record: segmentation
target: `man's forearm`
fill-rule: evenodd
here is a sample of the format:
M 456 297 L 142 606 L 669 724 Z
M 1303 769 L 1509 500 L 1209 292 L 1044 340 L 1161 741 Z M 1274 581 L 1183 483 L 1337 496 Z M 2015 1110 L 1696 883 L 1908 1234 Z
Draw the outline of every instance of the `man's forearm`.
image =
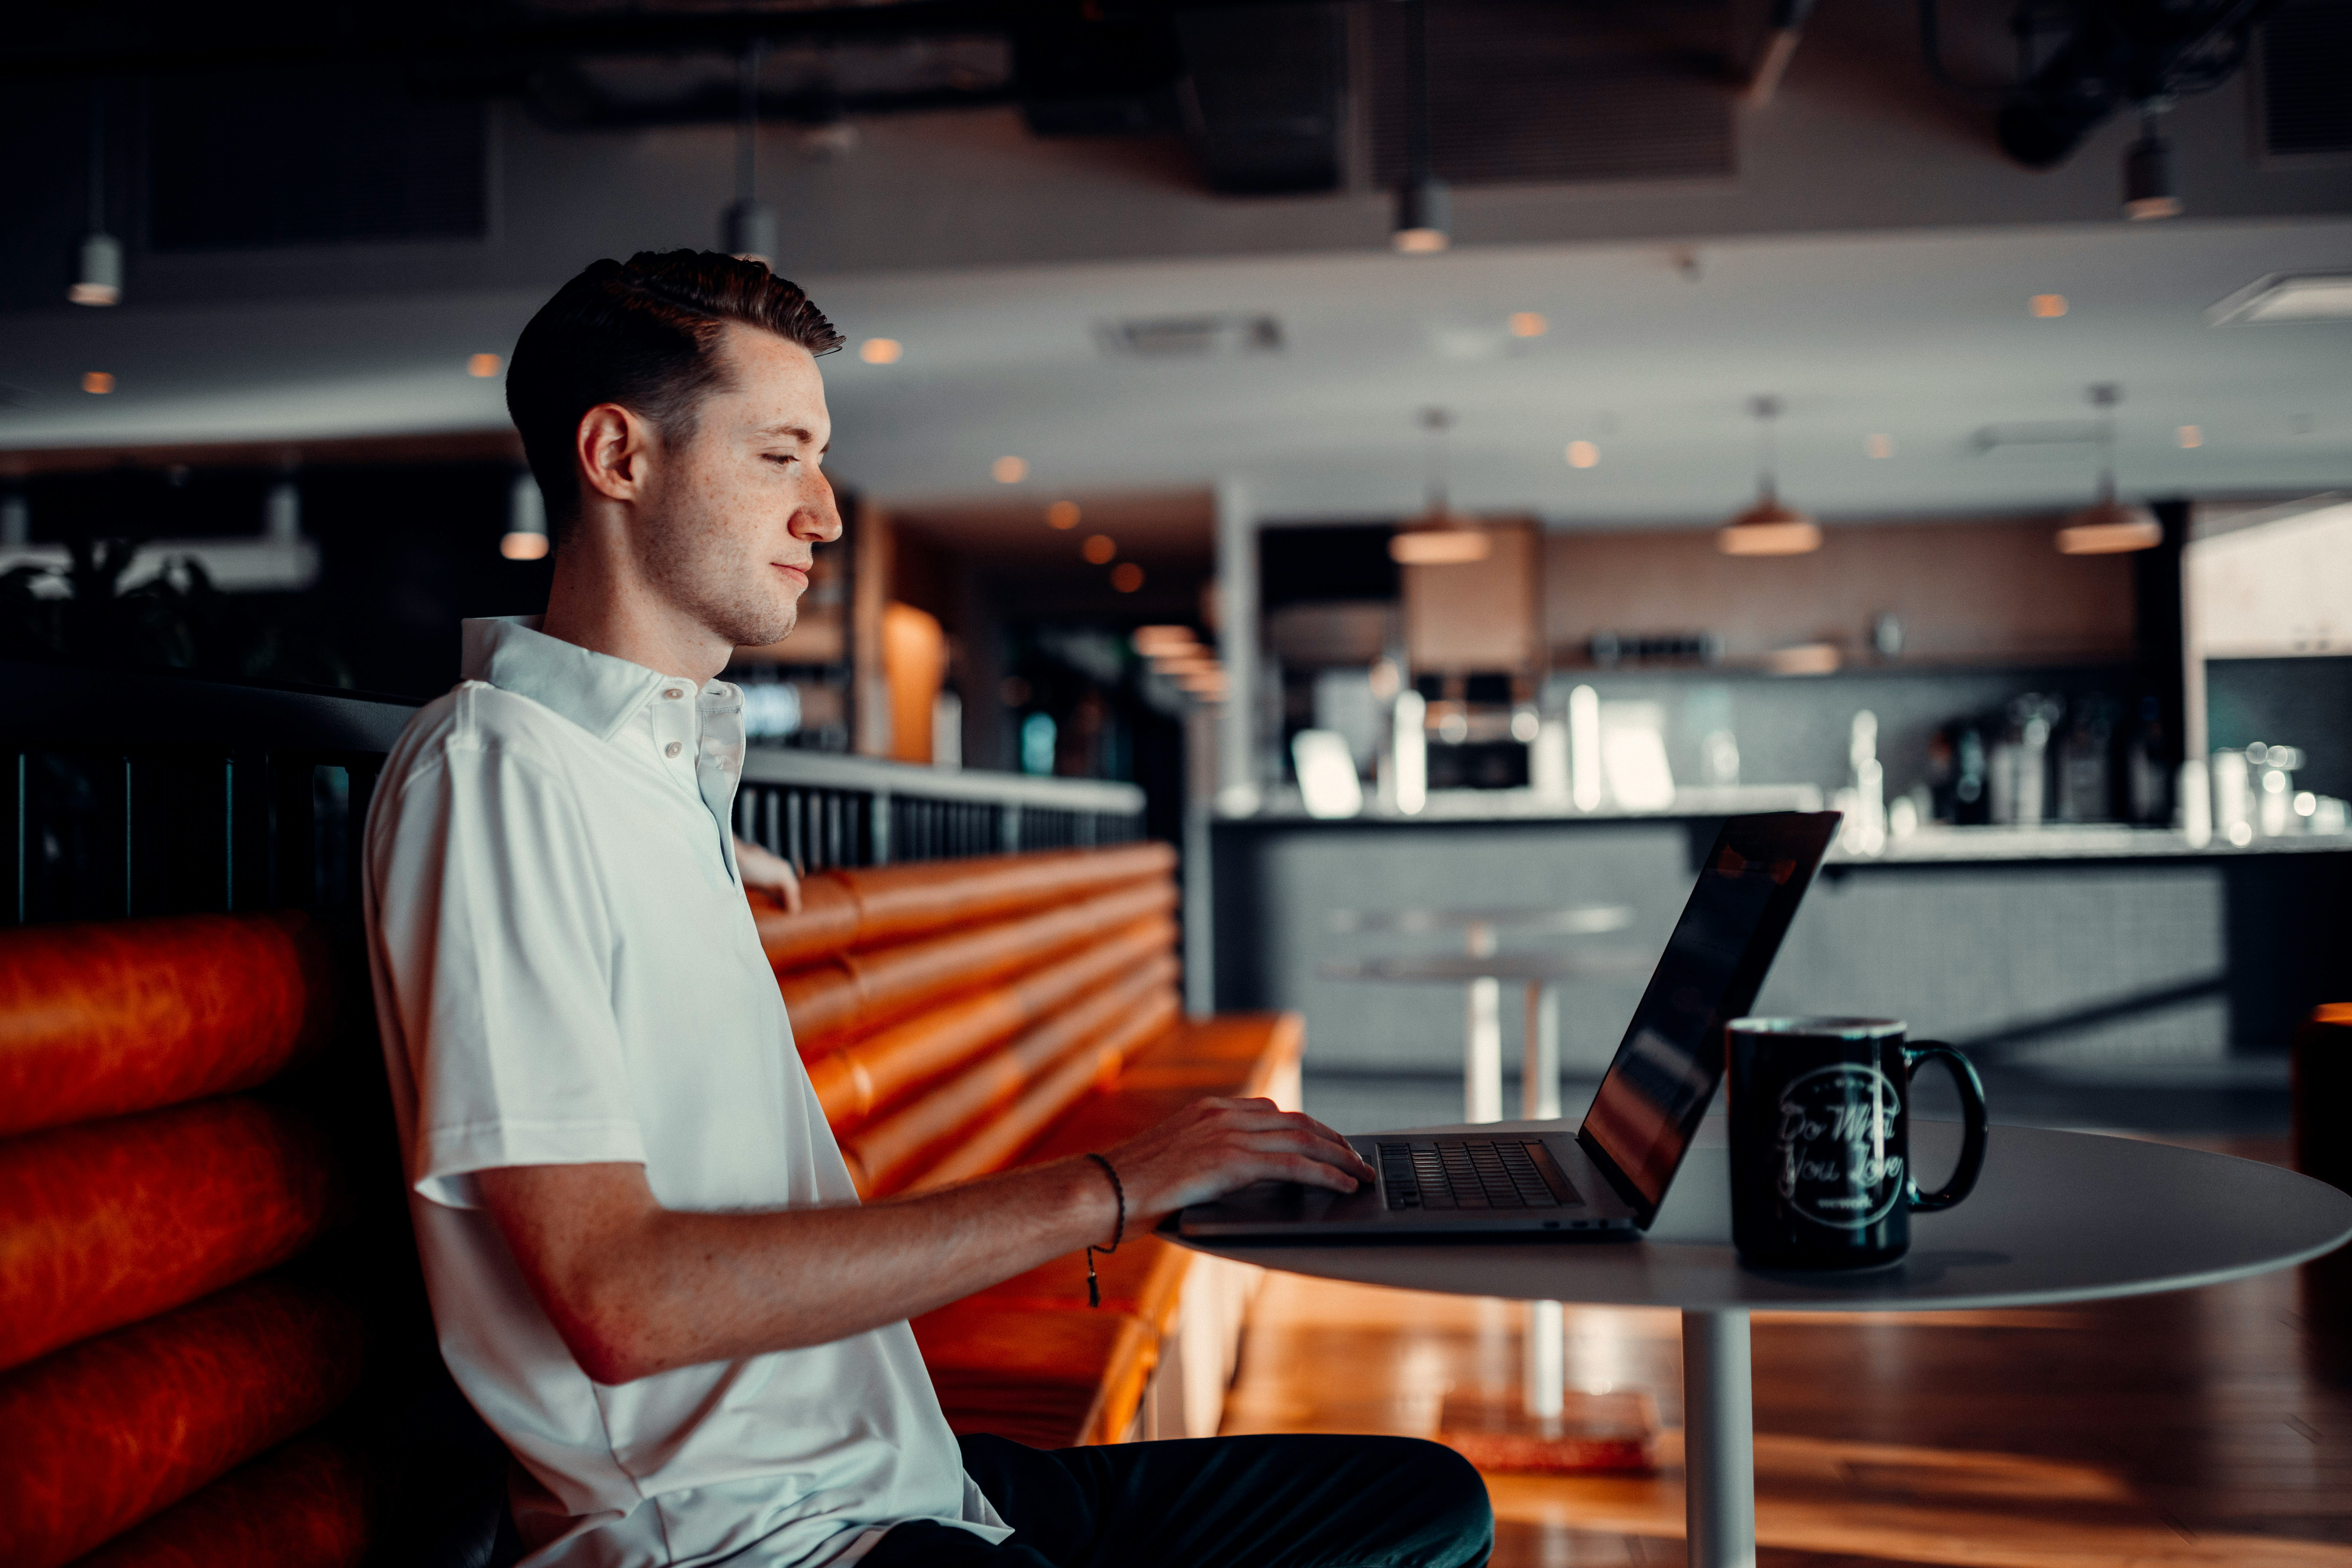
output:
M 1113 1189 L 1098 1165 L 1081 1158 L 1025 1169 L 940 1191 L 859 1206 L 749 1213 L 675 1212 L 652 1204 L 640 1166 L 525 1167 L 479 1173 L 485 1197 L 559 1331 L 593 1378 L 614 1384 L 682 1366 L 826 1342 L 920 1313 L 1091 1243 L 1108 1243 L 1117 1225 Z M 551 1173 L 564 1184 L 563 1203 L 542 1202 Z

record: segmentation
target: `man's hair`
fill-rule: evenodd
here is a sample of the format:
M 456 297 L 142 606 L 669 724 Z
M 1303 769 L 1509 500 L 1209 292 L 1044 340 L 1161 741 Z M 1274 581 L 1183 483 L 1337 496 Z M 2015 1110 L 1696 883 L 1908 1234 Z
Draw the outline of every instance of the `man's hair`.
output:
M 725 322 L 735 321 L 768 331 L 818 355 L 839 350 L 845 341 L 799 287 L 772 274 L 765 265 L 721 254 L 683 250 L 639 252 L 625 263 L 601 258 L 566 284 L 533 316 L 515 345 L 506 384 L 507 405 L 543 496 L 551 527 L 560 539 L 578 515 L 580 500 L 573 445 L 580 420 L 590 408 L 611 402 L 643 416 L 668 443 L 691 438 L 700 398 L 725 386 L 725 368 L 716 351 Z

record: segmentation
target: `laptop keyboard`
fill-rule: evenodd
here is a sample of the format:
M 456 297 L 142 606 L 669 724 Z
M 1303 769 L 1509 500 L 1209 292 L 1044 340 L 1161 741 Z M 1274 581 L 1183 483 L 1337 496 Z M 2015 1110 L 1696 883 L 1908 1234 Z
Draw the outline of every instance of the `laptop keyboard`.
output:
M 1382 1142 L 1376 1145 L 1387 1206 L 1392 1210 L 1421 1208 L 1431 1210 L 1581 1207 L 1584 1202 L 1540 1141 L 1450 1139 L 1412 1142 Z

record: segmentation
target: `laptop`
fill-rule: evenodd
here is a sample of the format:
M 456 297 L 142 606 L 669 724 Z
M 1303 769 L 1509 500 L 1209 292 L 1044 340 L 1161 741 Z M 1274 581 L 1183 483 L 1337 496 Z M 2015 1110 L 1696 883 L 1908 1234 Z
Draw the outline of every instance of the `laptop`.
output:
M 1581 1237 L 1630 1237 L 1650 1227 L 1723 1074 L 1725 1025 L 1749 1012 L 1791 921 L 1839 826 L 1839 813 L 1759 813 L 1726 821 L 1703 862 L 1697 881 L 1582 1123 L 1575 1133 L 1510 1131 L 1430 1136 L 1395 1133 L 1350 1136 L 1348 1142 L 1380 1173 L 1376 1183 L 1348 1195 L 1291 1183 L 1262 1183 L 1183 1211 L 1170 1224 L 1178 1236 L 1204 1238 L 1314 1239 L 1537 1233 Z

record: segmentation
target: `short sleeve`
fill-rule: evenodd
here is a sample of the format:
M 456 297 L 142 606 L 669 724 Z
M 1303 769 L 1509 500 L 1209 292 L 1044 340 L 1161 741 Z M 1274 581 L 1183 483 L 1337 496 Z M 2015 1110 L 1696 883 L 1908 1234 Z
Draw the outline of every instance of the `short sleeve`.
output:
M 406 1173 L 416 1193 L 452 1208 L 480 1205 L 472 1173 L 502 1166 L 645 1161 L 612 999 L 613 931 L 577 800 L 557 769 L 493 738 L 479 745 L 448 744 L 398 784 L 369 831 L 380 1008 L 396 1016 L 401 1049 L 386 1053 L 393 1072 L 405 1063 L 414 1090 Z

